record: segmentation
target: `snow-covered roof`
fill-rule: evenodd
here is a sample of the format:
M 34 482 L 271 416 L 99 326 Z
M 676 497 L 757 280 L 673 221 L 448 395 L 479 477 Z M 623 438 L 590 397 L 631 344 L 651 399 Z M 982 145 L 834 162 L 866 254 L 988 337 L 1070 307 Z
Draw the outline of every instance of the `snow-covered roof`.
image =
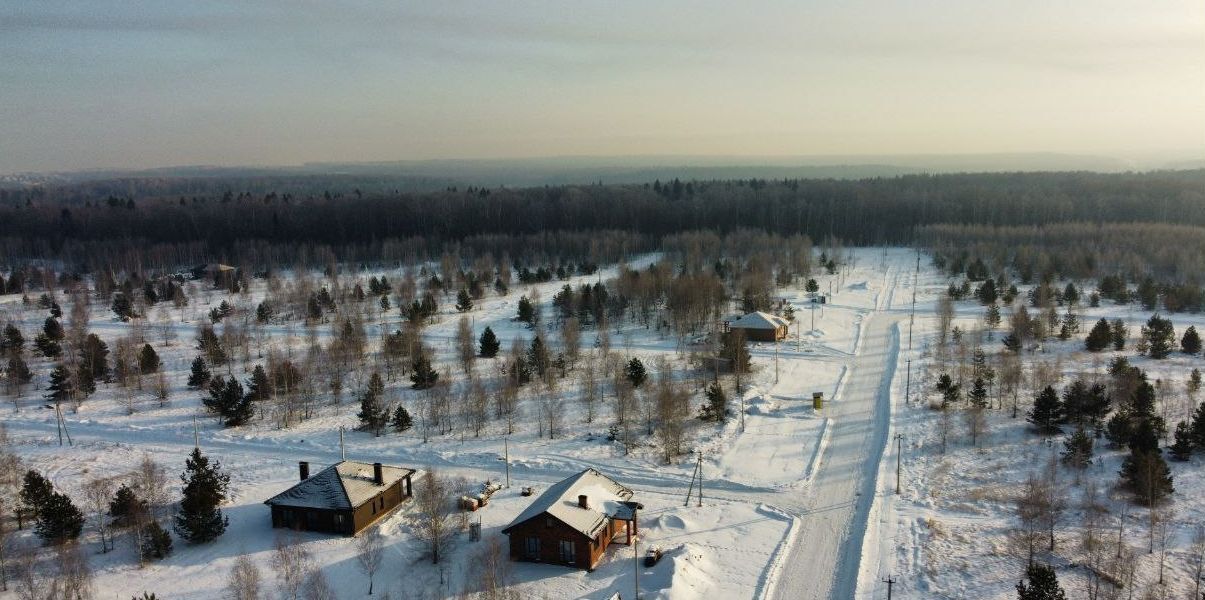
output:
M 729 328 L 754 329 L 775 329 L 788 326 L 789 322 L 784 318 L 764 312 L 756 311 L 745 315 L 734 321 L 729 324 Z
M 592 468 L 588 469 L 552 485 L 505 528 L 502 533 L 507 533 L 516 526 L 544 514 L 554 517 L 586 537 L 593 538 L 606 524 L 609 517 L 631 520 L 635 510 L 626 502 L 634 495 L 631 490 Z M 583 509 L 578 504 L 578 495 L 586 495 L 588 508 Z
M 367 502 L 384 490 L 416 471 L 410 469 L 382 464 L 383 485 L 375 484 L 373 478 L 373 464 L 353 461 L 342 461 L 323 470 L 283 492 L 265 501 L 265 504 L 324 509 L 351 509 Z

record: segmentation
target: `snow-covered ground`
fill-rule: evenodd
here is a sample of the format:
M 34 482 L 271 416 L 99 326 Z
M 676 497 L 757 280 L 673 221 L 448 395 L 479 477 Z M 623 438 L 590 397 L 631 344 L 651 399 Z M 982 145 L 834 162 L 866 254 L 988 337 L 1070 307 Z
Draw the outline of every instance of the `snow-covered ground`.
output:
M 1013 420 L 1008 409 L 988 411 L 988 435 L 973 449 L 956 414 L 947 452 L 940 453 L 937 414 L 923 399 L 932 391 L 936 299 L 946 290 L 945 278 L 908 249 L 856 249 L 840 275 L 817 277 L 830 302 L 815 309 L 801 287 L 777 290 L 795 309 L 797 327 L 785 343 L 751 345 L 755 368 L 743 397 L 744 415 L 719 426 L 699 424 L 688 441 L 689 452 L 668 465 L 653 441 L 627 452 L 605 437 L 611 416 L 605 399 L 594 422 L 587 425 L 573 378 L 564 387 L 564 431 L 554 439 L 538 434 L 534 405 L 525 409 L 508 443 L 512 487 L 496 494 L 488 507 L 470 516 L 482 522 L 484 543 L 458 533 L 451 557 L 439 567 L 429 565 L 412 533 L 412 507 L 406 506 L 380 524 L 389 549 L 376 591 L 397 598 L 443 598 L 472 590 L 482 551 L 530 501 L 517 493 L 522 486 L 541 488 L 590 465 L 631 487 L 644 505 L 638 551 L 657 545 L 667 553 L 653 568 L 635 567 L 633 548 L 612 546 L 594 573 L 520 562 L 509 565 L 524 598 L 608 598 L 617 591 L 629 597 L 637 575 L 645 598 L 881 598 L 891 575 L 897 598 L 1010 598 L 1023 567 L 1007 540 L 1014 523 L 1012 499 L 1020 483 L 1048 460 L 1053 447 L 1028 430 L 1023 418 L 1032 394 L 1022 393 L 1021 417 Z M 416 431 L 375 437 L 356 431 L 355 402 L 321 406 L 316 416 L 284 430 L 269 421 L 223 430 L 200 409 L 200 393 L 184 386 L 197 323 L 221 296 L 198 291 L 204 300 L 170 314 L 172 325 L 154 324 L 146 333 L 166 364 L 172 388 L 170 404 L 161 408 L 146 388 L 129 414 L 125 397 L 109 384 L 66 418 L 75 446 L 58 447 L 53 414 L 30 399 L 4 418 L 23 458 L 74 496 L 86 475 L 124 475 L 147 453 L 176 473 L 192 445 L 194 416 L 199 424 L 201 447 L 231 472 L 230 530 L 215 543 L 193 547 L 178 541 L 172 557 L 139 569 L 127 544 L 107 555 L 91 554 L 99 597 L 125 597 L 145 590 L 184 599 L 218 597 L 235 557 L 246 553 L 269 574 L 274 536 L 262 500 L 293 484 L 298 459 L 321 465 L 339 460 L 339 427 L 345 427 L 347 457 L 437 470 L 475 482 L 503 479 L 504 425 L 492 421 L 479 438 L 462 431 L 424 441 Z M 1164 586 L 1156 585 L 1158 553 L 1146 554 L 1146 510 L 1110 496 L 1107 529 L 1125 514 L 1125 540 L 1137 551 L 1136 597 L 1150 590 L 1184 598 L 1191 583 L 1188 554 L 1193 528 L 1205 522 L 1199 457 L 1187 463 L 1171 462 L 1176 488 Z M 506 350 L 514 338 L 528 340 L 533 332 L 513 319 L 519 295 L 538 293 L 545 310 L 562 282 L 515 287 L 507 297 L 487 297 L 471 311 L 475 333 L 492 326 Z M 302 541 L 343 597 L 360 597 L 366 590 L 352 540 L 302 533 Z M 687 349 L 670 335 L 627 323 L 611 334 L 613 352 L 641 358 L 651 371 L 662 357 L 677 371 L 687 373 Z M 1059 549 L 1050 557 L 1071 597 L 1084 597 L 1084 577 L 1076 551 L 1082 489 L 1064 468 L 1071 502 L 1059 531 Z M 1199 358 L 1176 355 L 1161 362 L 1135 356 L 1132 349 L 1119 353 L 1169 385 L 1169 427 L 1182 418 L 1184 380 Z M 1033 359 L 1054 365 L 1068 376 L 1103 373 L 1111 354 L 1084 354 L 1081 339 L 1048 343 Z M 451 372 L 457 314 L 449 306 L 423 334 Z M 1106 306 L 1078 309 L 1085 329 L 1101 316 L 1126 319 L 1134 336 L 1149 314 L 1135 306 Z M 13 320 L 32 339 L 46 313 L 0 296 L 0 321 Z M 1089 473 L 1108 495 L 1123 454 L 1102 444 Z M 299 326 L 275 325 L 266 332 L 278 346 L 300 353 L 307 333 Z M 110 342 L 130 331 L 98 305 L 91 328 Z M 703 455 L 704 506 L 683 505 L 696 457 Z M 973 302 L 960 302 L 956 325 L 967 331 L 979 326 L 983 309 Z M 404 402 L 417 401 L 401 380 L 388 383 L 388 393 Z M 1205 327 L 1203 316 L 1171 315 L 1178 334 L 1189 324 Z M 897 441 L 902 444 L 902 494 L 894 495 Z M 613 267 L 570 282 L 605 280 L 617 273 Z M 813 410 L 812 393 L 824 392 L 825 408 Z M 43 389 L 48 363 L 33 363 Z M 241 303 L 253 307 L 264 291 L 256 289 Z M 257 358 L 234 367 L 241 379 Z M 996 353 L 1000 332 L 983 346 Z M 478 372 L 493 372 L 491 361 L 479 361 Z M 692 408 L 702 404 L 701 389 L 694 389 Z M 638 267 L 657 259 L 647 255 L 632 261 Z M 909 324 L 915 294 L 917 320 Z M 583 335 L 589 350 L 594 332 Z M 381 331 L 371 324 L 370 341 Z
M 585 424 L 583 407 L 574 401 L 565 404 L 565 432 L 553 440 L 536 433 L 534 406 L 525 412 L 509 442 L 511 487 L 473 517 L 482 519 L 484 540 L 504 538 L 499 532 L 530 500 L 517 494 L 521 486 L 543 487 L 590 465 L 633 488 L 646 509 L 642 514 L 640 551 L 654 544 L 667 551 L 662 563 L 640 572 L 640 587 L 647 597 L 677 598 L 790 596 L 790 581 L 816 578 L 823 570 L 800 563 L 791 548 L 820 551 L 819 543 L 837 545 L 852 537 L 811 539 L 805 534 L 810 510 L 839 492 L 827 482 L 844 479 L 845 458 L 844 433 L 852 422 L 871 419 L 877 436 L 887 414 L 859 414 L 875 400 L 848 401 L 850 385 L 875 386 L 878 371 L 850 378 L 864 361 L 885 362 L 885 329 L 877 329 L 869 348 L 862 329 L 875 313 L 901 304 L 891 294 L 914 256 L 907 250 L 854 250 L 854 263 L 838 276 L 817 275 L 822 291 L 834 290 L 830 303 L 810 314 L 810 302 L 800 287 L 778 291 L 794 305 L 802 333 L 785 343 L 753 345 L 755 369 L 746 392 L 744 428 L 736 417 L 720 427 L 700 424 L 689 447 L 704 454 L 705 506 L 682 506 L 697 454 L 692 452 L 667 465 L 655 446 L 638 447 L 629 455 L 604 437 L 611 417 L 603 405 L 594 424 Z M 339 427 L 345 427 L 347 458 L 438 470 L 476 482 L 503 479 L 503 424 L 492 422 L 480 438 L 460 432 L 423 441 L 416 431 L 378 437 L 355 431 L 354 386 L 341 405 L 321 406 L 316 416 L 284 430 L 267 421 L 224 430 L 202 411 L 199 392 L 185 386 L 197 323 L 224 297 L 200 287 L 184 310 L 153 311 L 146 335 L 162 357 L 171 385 L 170 403 L 160 408 L 149 386 L 135 396 L 134 411 L 116 385 L 105 385 L 76 412 L 65 415 L 74 446 L 59 447 L 53 413 L 39 406 L 50 364 L 40 358 L 33 362 L 38 390 L 28 390 L 20 411 L 6 413 L 5 422 L 27 464 L 47 474 L 57 486 L 77 497 L 86 476 L 124 476 L 148 453 L 175 474 L 193 443 L 194 417 L 199 427 L 200 446 L 231 474 L 230 530 L 215 542 L 194 547 L 177 540 L 173 555 L 140 569 L 127 543 L 108 555 L 92 554 L 98 597 L 125 597 L 148 590 L 175 598 L 211 598 L 220 595 L 233 559 L 245 553 L 269 574 L 274 536 L 263 500 L 294 483 L 298 459 L 324 465 L 339 460 Z M 458 535 L 452 557 L 437 568 L 427 563 L 410 531 L 412 507 L 406 506 L 381 524 L 388 548 L 386 563 L 377 576 L 377 593 L 400 597 L 450 597 L 472 588 L 474 566 L 483 545 Z M 592 574 L 553 566 L 513 563 L 513 577 L 527 598 L 603 598 L 635 588 L 631 549 L 615 545 Z M 508 349 L 513 338 L 530 339 L 531 331 L 513 320 L 519 295 L 537 292 L 548 316 L 552 297 L 564 282 L 515 287 L 507 297 L 486 297 L 470 312 L 476 333 L 490 325 Z M 301 533 L 301 539 L 343 598 L 367 592 L 355 561 L 353 540 Z M 652 370 L 659 356 L 669 358 L 674 369 L 686 368 L 676 340 L 635 324 L 612 332 L 612 351 L 641 358 Z M 447 370 L 457 369 L 452 358 L 457 314 L 448 305 L 424 334 Z M 19 296 L 0 297 L 0 320 L 17 322 L 30 341 L 40 328 L 46 311 L 21 305 Z M 270 345 L 299 354 L 307 336 L 302 326 L 273 325 L 265 329 Z M 91 329 L 110 342 L 131 332 L 104 307 L 94 305 Z M 386 390 L 404 402 L 415 401 L 404 381 L 395 381 Z M 266 292 L 258 282 L 238 304 L 252 308 Z M 606 280 L 616 273 L 615 267 L 567 283 Z M 235 362 L 234 374 L 244 379 L 257 360 L 253 352 L 249 363 Z M 827 408 L 813 411 L 811 393 L 824 392 Z M 840 567 L 840 577 L 850 580 L 857 564 Z M 634 268 L 652 263 L 656 256 L 634 259 Z M 479 372 L 492 372 L 490 361 L 479 361 Z M 368 339 L 377 339 L 378 325 L 369 325 Z M 847 531 L 854 535 L 863 527 L 854 522 Z M 703 399 L 699 390 L 691 404 L 697 408 Z M 874 322 L 891 323 L 896 317 L 886 315 Z M 586 347 L 593 341 L 593 331 L 585 331 Z M 319 340 L 331 334 L 319 327 Z M 577 392 L 571 383 L 566 398 Z
M 872 510 L 857 599 L 886 597 L 886 577 L 894 578 L 893 598 L 1012 599 L 1026 562 L 1010 544 L 1009 534 L 1017 525 L 1014 499 L 1026 478 L 1045 469 L 1054 453 L 1062 453 L 1064 434 L 1048 440 L 1034 433 L 1025 419 L 1034 395 L 1027 382 L 1021 393 L 1018 418 L 1012 419 L 1011 401 L 1002 408 L 987 411 L 987 434 L 973 448 L 961 410 L 953 412 L 947 452 L 941 453 L 939 412 L 930 408 L 937 370 L 932 368 L 936 334 L 935 301 L 944 292 L 948 281 L 922 262 L 912 353 L 904 345 L 890 395 L 894 414 L 889 446 L 880 467 L 879 485 Z M 1056 551 L 1039 553 L 1037 559 L 1053 565 L 1069 598 L 1089 598 L 1080 540 L 1084 532 L 1082 501 L 1087 480 L 1095 481 L 1107 512 L 1102 519 L 1103 535 L 1111 556 L 1116 547 L 1119 524 L 1124 520 L 1123 541 L 1136 558 L 1133 589 L 1115 590 L 1124 598 L 1191 598 L 1193 588 L 1191 547 L 1194 530 L 1205 523 L 1205 504 L 1201 503 L 1204 481 L 1200 456 L 1183 463 L 1169 460 L 1176 490 L 1171 500 L 1164 583 L 1159 584 L 1159 541 L 1150 553 L 1149 510 L 1130 503 L 1115 487 L 1125 450 L 1109 448 L 1106 439 L 1097 439 L 1095 460 L 1081 477 L 1060 464 L 1058 476 L 1067 493 L 1067 508 L 1056 529 Z M 1201 358 L 1174 353 L 1166 361 L 1137 356 L 1134 347 L 1139 331 L 1151 314 L 1135 304 L 1117 306 L 1106 300 L 1097 308 L 1079 306 L 1081 333 L 1068 341 L 1048 340 L 1040 352 L 1026 355 L 1026 360 L 1045 364 L 1063 373 L 1058 390 L 1079 376 L 1104 382 L 1110 358 L 1120 355 L 1167 384 L 1168 430 L 1184 417 L 1189 405 L 1184 386 L 1192 369 L 1202 367 Z M 1083 335 L 1101 317 L 1126 320 L 1131 338 L 1125 351 L 1094 354 L 1083 351 Z M 983 307 L 973 300 L 956 303 L 955 325 L 968 332 L 982 326 Z M 1205 327 L 1205 315 L 1164 314 L 1173 321 L 1178 336 L 1190 325 Z M 902 494 L 895 496 L 896 434 L 902 435 Z M 984 342 L 984 350 L 991 356 L 1002 348 L 1000 331 Z M 1075 282 L 1087 297 L 1092 282 Z M 907 338 L 906 316 L 899 325 Z M 907 372 L 907 360 L 912 360 L 910 379 Z

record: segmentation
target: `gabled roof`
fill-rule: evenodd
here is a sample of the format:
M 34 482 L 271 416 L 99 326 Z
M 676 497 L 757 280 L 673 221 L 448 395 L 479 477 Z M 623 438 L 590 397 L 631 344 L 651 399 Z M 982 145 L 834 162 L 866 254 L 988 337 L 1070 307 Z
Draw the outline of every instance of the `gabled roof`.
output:
M 373 464 L 353 461 L 344 461 L 326 468 L 266 501 L 265 504 L 308 508 L 331 509 L 353 509 L 367 502 L 387 488 L 415 472 L 411 469 L 382 464 L 383 485 L 376 485 L 373 480 Z
M 630 520 L 633 515 L 633 507 L 627 502 L 634 492 L 591 467 L 579 473 L 552 485 L 505 528 L 502 533 L 507 533 L 518 525 L 546 514 L 562 522 L 574 530 L 589 538 L 593 538 L 606 526 L 608 518 L 612 517 Z M 589 508 L 582 509 L 578 504 L 578 495 L 587 495 Z
M 781 317 L 763 312 L 757 311 L 745 315 L 729 324 L 729 328 L 754 329 L 776 329 L 779 327 L 786 327 L 790 324 L 787 320 Z

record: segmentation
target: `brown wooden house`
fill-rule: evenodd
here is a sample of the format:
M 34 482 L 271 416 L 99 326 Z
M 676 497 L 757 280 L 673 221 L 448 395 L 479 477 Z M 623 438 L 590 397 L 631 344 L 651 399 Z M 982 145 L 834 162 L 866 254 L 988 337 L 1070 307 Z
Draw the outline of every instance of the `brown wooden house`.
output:
M 350 535 L 354 535 L 391 512 L 412 495 L 411 478 L 415 470 L 376 463 L 342 461 L 311 476 L 309 472 L 309 462 L 299 462 L 300 482 L 264 502 L 271 507 L 272 527 Z
M 501 532 L 509 536 L 511 558 L 515 560 L 559 564 L 593 570 L 605 550 L 619 534 L 623 534 L 623 543 L 630 545 L 637 532 L 637 512 L 644 507 L 631 499 L 634 492 L 591 468 L 551 486 Z
M 789 322 L 784 318 L 771 314 L 759 311 L 744 315 L 734 320 L 725 323 L 726 331 L 741 330 L 748 341 L 767 342 L 775 342 L 786 338 L 789 332 Z

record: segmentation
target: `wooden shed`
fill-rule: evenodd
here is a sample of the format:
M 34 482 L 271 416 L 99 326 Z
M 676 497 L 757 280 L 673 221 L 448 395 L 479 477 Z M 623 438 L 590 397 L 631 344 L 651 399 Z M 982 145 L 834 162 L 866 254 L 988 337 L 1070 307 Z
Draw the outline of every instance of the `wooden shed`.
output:
M 271 507 L 272 527 L 350 535 L 354 535 L 388 514 L 412 495 L 411 478 L 415 470 L 376 463 L 345 461 L 334 464 L 311 476 L 309 472 L 309 462 L 299 462 L 300 482 L 264 502 Z
M 597 565 L 607 547 L 622 533 L 623 543 L 630 545 L 638 532 L 637 512 L 644 507 L 631 499 L 634 492 L 591 468 L 551 486 L 501 532 L 509 536 L 510 553 L 513 560 L 559 564 L 591 570 Z

